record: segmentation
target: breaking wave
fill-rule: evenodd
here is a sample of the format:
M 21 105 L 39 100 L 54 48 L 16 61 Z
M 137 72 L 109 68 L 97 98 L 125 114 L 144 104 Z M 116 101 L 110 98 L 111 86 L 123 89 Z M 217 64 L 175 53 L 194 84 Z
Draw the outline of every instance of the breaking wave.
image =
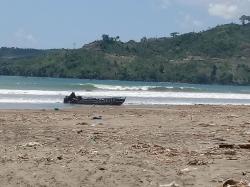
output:
M 128 86 L 112 85 L 96 84 L 92 84 L 88 83 L 86 84 L 80 84 L 80 88 L 83 90 L 87 91 L 104 90 L 109 91 L 107 90 L 118 91 L 170 91 L 177 92 L 175 91 L 190 92 L 194 92 L 201 91 L 200 89 L 193 87 L 182 87 L 164 86 Z
M 164 83 L 144 82 L 122 81 L 102 81 L 92 80 L 66 79 L 36 78 L 22 79 L 22 77 L 1 77 L 0 92 L 0 108 L 12 108 L 8 105 L 17 106 L 26 106 L 31 108 L 35 105 L 39 105 L 51 107 L 57 106 L 62 107 L 68 107 L 63 104 L 63 98 L 68 95 L 73 91 L 78 95 L 85 97 L 126 97 L 125 105 L 175 105 L 211 104 L 219 104 L 217 105 L 229 104 L 250 105 L 250 86 L 230 86 L 208 85 L 199 85 L 176 83 Z
M 79 95 L 87 97 L 124 97 L 147 98 L 196 98 L 219 99 L 250 99 L 250 94 L 234 93 L 218 93 L 196 92 L 168 92 L 148 91 L 132 90 L 118 91 L 114 90 L 100 91 L 94 91 L 90 92 L 82 90 L 80 91 L 76 91 L 76 94 Z M 62 98 L 67 95 L 68 95 L 72 92 L 71 91 L 67 91 L 37 90 L 14 90 L 0 89 L 0 98 L 2 97 L 7 98 L 10 96 L 18 97 L 18 98 L 34 96 L 39 96 L 39 98 L 45 98 L 54 97 L 58 98 L 58 97 Z

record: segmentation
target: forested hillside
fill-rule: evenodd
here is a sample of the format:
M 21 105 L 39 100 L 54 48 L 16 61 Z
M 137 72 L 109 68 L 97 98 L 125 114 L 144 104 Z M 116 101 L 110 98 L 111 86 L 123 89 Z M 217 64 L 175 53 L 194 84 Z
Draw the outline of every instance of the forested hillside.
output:
M 98 79 L 138 80 L 149 81 L 159 81 L 178 82 L 197 83 L 240 84 L 250 84 L 250 23 L 242 25 L 234 24 L 223 25 L 198 33 L 190 33 L 179 35 L 173 32 L 172 37 L 156 38 L 142 38 L 140 42 L 131 41 L 127 42 L 120 41 L 118 37 L 111 37 L 103 34 L 102 39 L 86 45 L 79 49 L 70 50 L 66 49 L 42 50 L 10 48 L 0 48 L 0 75 L 7 75 L 64 77 Z

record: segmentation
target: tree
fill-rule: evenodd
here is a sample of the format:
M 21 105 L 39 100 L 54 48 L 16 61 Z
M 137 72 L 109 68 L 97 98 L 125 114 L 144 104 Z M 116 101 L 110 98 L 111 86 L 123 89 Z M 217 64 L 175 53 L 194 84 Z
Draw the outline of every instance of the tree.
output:
M 215 65 L 213 65 L 212 71 L 210 77 L 211 77 L 211 81 L 214 82 L 216 81 L 217 70 L 217 66 Z
M 115 39 L 115 41 L 119 41 L 120 37 L 118 36 L 116 36 Z
M 141 40 L 141 43 L 146 43 L 148 39 L 146 37 L 142 37 L 144 38 L 141 38 L 140 42 Z
M 114 42 L 119 41 L 120 37 L 119 36 L 113 37 L 108 36 L 110 35 L 104 34 L 102 36 L 102 40 L 105 42 Z
M 242 25 L 245 25 L 247 20 L 248 23 L 250 23 L 250 16 L 243 15 L 239 18 L 242 23 Z
M 249 24 L 250 22 L 250 16 L 247 16 L 246 19 L 248 22 Z
M 106 41 L 110 41 L 110 39 L 109 35 L 105 34 L 102 35 L 102 40 L 108 42 Z
M 171 36 L 174 38 L 178 36 L 180 34 L 178 32 L 177 32 L 170 33 L 170 37 Z
M 248 16 L 245 15 L 243 15 L 239 18 L 242 23 L 242 25 L 245 25 L 246 23 L 246 17 Z

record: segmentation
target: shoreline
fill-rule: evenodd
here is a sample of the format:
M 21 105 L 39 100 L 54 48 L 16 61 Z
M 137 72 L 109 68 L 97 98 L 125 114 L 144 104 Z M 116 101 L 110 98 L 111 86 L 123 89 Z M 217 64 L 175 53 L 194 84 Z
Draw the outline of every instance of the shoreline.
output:
M 249 160 L 250 154 L 249 149 L 241 149 L 236 146 L 250 143 L 250 106 L 222 106 L 212 105 L 174 106 L 156 106 L 152 107 L 138 105 L 140 106 L 122 106 L 118 107 L 110 106 L 86 106 L 72 109 L 46 110 L 0 110 L 0 177 L 3 186 L 109 186 L 165 186 L 174 181 L 181 186 L 210 186 L 221 187 L 223 182 L 229 178 L 237 180 L 250 180 L 250 164 Z M 225 144 L 236 145 L 229 148 L 219 148 Z
M 223 107 L 221 108 L 230 107 L 250 107 L 250 104 L 161 104 L 149 105 L 143 104 L 139 105 L 135 104 L 127 104 L 129 105 L 124 104 L 120 106 L 110 105 L 70 105 L 66 104 L 65 106 L 63 105 L 58 107 L 57 105 L 53 106 L 53 105 L 47 108 L 46 107 L 36 108 L 0 108 L 0 112 L 3 111 L 53 111 L 56 109 L 63 111 L 77 111 L 82 109 L 91 108 L 104 108 L 102 109 L 109 108 L 114 108 L 121 109 L 125 108 L 132 109 L 151 109 L 158 108 L 162 109 L 167 108 L 171 108 L 184 107 L 182 108 L 189 107 Z

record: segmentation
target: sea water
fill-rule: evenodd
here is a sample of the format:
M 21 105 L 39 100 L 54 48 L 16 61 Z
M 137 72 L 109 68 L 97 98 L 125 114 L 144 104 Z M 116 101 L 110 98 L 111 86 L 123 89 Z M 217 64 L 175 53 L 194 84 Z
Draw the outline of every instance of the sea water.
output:
M 180 83 L 154 82 L 123 81 L 105 80 L 70 79 L 60 78 L 47 78 L 29 77 L 7 76 L 0 76 L 0 109 L 32 109 L 36 108 L 43 109 L 59 107 L 74 107 L 70 105 L 63 104 L 63 98 L 68 95 L 73 91 L 78 95 L 85 97 L 126 97 L 125 105 L 185 105 L 204 104 L 223 105 L 227 104 L 238 105 L 250 105 L 250 86 L 233 86 L 211 85 L 188 84 Z

